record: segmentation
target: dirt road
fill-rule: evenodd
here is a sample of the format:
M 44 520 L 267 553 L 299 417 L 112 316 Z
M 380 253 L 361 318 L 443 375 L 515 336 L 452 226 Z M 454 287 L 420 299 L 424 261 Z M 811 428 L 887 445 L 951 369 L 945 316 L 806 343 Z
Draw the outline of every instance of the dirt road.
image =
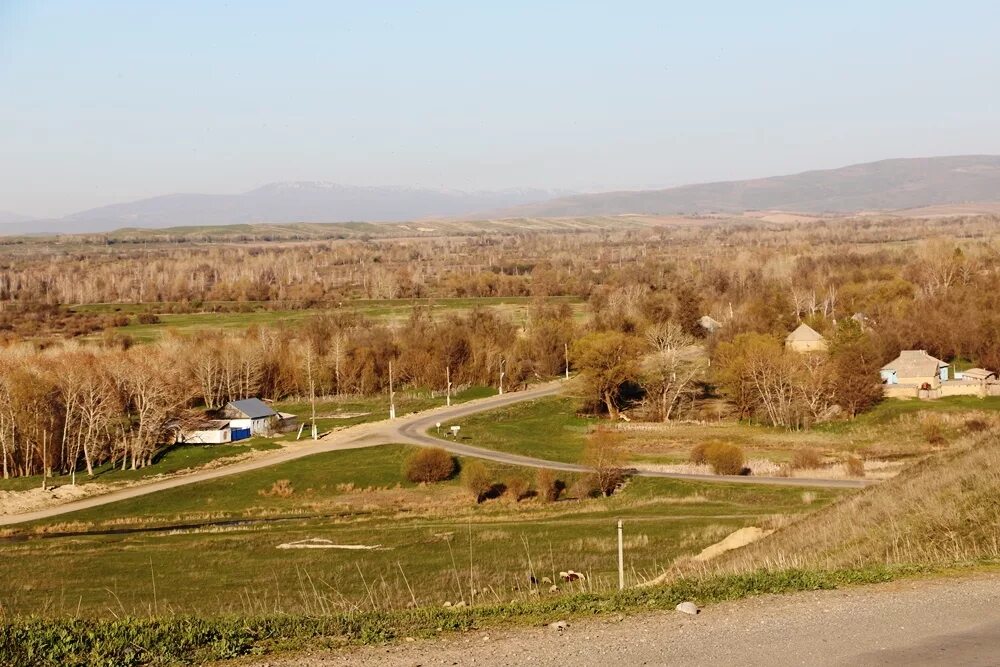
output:
M 915 580 L 853 589 L 770 596 L 710 606 L 694 617 L 674 612 L 660 612 L 625 618 L 573 621 L 562 633 L 545 627 L 509 630 L 489 630 L 442 636 L 435 640 L 402 641 L 391 646 L 308 654 L 252 662 L 257 667 L 301 667 L 453 665 L 573 665 L 578 667 L 618 665 L 1000 665 L 1000 573 L 970 575 L 954 579 Z
M 586 467 L 488 450 L 448 439 L 437 439 L 425 433 L 438 422 L 453 422 L 468 415 L 558 393 L 562 385 L 560 380 L 539 385 L 526 390 L 479 399 L 448 407 L 442 407 L 398 418 L 350 427 L 331 433 L 319 440 L 293 443 L 281 449 L 246 461 L 162 479 L 21 514 L 0 515 L 0 526 L 56 517 L 64 514 L 182 486 L 258 469 L 325 452 L 374 446 L 390 443 L 414 444 L 420 446 L 440 446 L 456 454 L 516 465 L 551 468 L 566 471 L 586 471 Z M 636 475 L 674 478 L 699 481 L 843 488 L 857 488 L 870 483 L 864 480 L 832 480 L 703 475 L 634 470 Z

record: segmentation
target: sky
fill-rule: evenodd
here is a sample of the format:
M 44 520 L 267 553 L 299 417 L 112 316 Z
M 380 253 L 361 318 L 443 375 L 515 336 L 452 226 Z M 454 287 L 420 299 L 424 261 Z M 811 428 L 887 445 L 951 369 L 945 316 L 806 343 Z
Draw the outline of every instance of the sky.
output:
M 0 211 L 52 217 L 105 204 L 174 192 L 237 193 L 275 181 L 316 180 L 352 185 L 397 185 L 469 190 L 532 187 L 588 191 L 657 187 L 789 173 L 895 157 L 1000 153 L 1000 50 L 995 45 L 1000 3 L 952 1 L 726 2 L 535 1 L 459 2 L 184 0 L 0 0 Z

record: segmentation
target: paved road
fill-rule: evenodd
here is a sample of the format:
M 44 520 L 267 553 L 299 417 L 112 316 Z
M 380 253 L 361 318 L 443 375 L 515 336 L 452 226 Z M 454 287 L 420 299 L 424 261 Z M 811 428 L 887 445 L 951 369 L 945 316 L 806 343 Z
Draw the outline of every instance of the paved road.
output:
M 60 515 L 178 487 L 271 466 L 314 454 L 393 443 L 412 444 L 420 446 L 440 446 L 456 454 L 515 465 L 550 468 L 563 471 L 578 472 L 587 470 L 584 466 L 550 461 L 483 449 L 449 439 L 438 439 L 426 434 L 437 422 L 450 423 L 472 414 L 559 393 L 562 385 L 561 380 L 535 386 L 527 390 L 479 399 L 447 407 L 442 407 L 401 417 L 393 421 L 382 421 L 350 427 L 330 433 L 319 440 L 296 443 L 271 453 L 262 454 L 250 460 L 150 482 L 22 514 L 0 515 L 0 526 L 56 517 Z M 679 474 L 637 470 L 634 474 L 699 481 L 842 488 L 858 488 L 870 483 L 864 480 L 830 480 Z
M 441 665 L 572 665 L 582 667 L 617 665 L 739 665 L 756 666 L 813 665 L 824 666 L 877 665 L 908 667 L 915 665 L 1000 665 L 1000 574 L 990 573 L 944 579 L 916 580 L 841 590 L 764 597 L 710 606 L 694 617 L 674 612 L 658 612 L 623 618 L 569 620 L 569 627 L 562 633 L 547 628 L 493 629 L 443 635 L 435 640 L 402 641 L 390 646 L 337 651 L 321 651 L 265 661 L 272 667 L 307 667 Z

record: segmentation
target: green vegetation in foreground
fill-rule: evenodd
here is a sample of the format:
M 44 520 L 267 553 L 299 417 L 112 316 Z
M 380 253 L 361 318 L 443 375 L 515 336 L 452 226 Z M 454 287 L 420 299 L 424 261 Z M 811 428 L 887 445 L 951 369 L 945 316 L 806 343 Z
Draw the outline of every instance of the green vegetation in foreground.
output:
M 90 509 L 16 528 L 27 540 L 0 542 L 0 555 L 5 565 L 0 581 L 0 609 L 9 614 L 108 616 L 140 616 L 162 612 L 199 615 L 324 614 L 360 608 L 401 609 L 414 601 L 420 606 L 440 606 L 446 600 L 483 604 L 527 597 L 530 573 L 555 580 L 562 569 L 586 572 L 586 583 L 563 586 L 562 592 L 611 590 L 617 586 L 615 522 L 626 520 L 626 579 L 632 583 L 653 578 L 678 557 L 694 553 L 744 525 L 760 525 L 775 514 L 790 515 L 821 507 L 840 494 L 781 487 L 753 488 L 742 485 L 705 484 L 659 479 L 634 479 L 614 497 L 549 502 L 496 499 L 477 505 L 456 482 L 416 487 L 401 481 L 402 460 L 414 449 L 398 445 L 320 454 L 278 465 Z M 279 545 L 318 537 L 343 545 L 380 545 L 374 550 L 278 549 Z M 493 466 L 490 471 L 499 482 L 513 475 L 534 476 L 530 470 Z M 274 484 L 288 479 L 289 495 L 274 494 Z M 470 597 L 470 581 L 481 594 Z
M 117 667 L 157 663 L 198 663 L 305 648 L 311 644 L 332 647 L 384 643 L 405 637 L 435 637 L 441 632 L 477 630 L 503 625 L 534 625 L 567 618 L 673 609 L 680 601 L 693 600 L 703 605 L 767 594 L 780 594 L 879 583 L 941 571 L 926 567 L 902 566 L 876 566 L 867 568 L 826 571 L 792 570 L 754 572 L 749 574 L 681 579 L 667 585 L 607 594 L 584 593 L 549 599 L 452 609 L 433 608 L 387 611 L 361 611 L 315 615 L 276 615 L 212 618 L 186 617 L 123 618 L 111 620 L 12 618 L 0 626 L 0 663 L 14 667 L 32 665 Z
M 979 411 L 1000 412 L 1000 397 L 955 396 L 926 401 L 920 400 L 886 399 L 877 404 L 873 409 L 859 415 L 855 419 L 829 422 L 815 426 L 817 430 L 828 432 L 841 433 L 861 429 L 868 426 L 885 426 L 904 417 L 921 413 L 953 414 Z
M 130 481 L 197 468 L 222 459 L 241 456 L 250 452 L 275 449 L 280 446 L 262 437 L 224 445 L 205 445 L 177 444 L 166 447 L 154 457 L 154 465 L 135 470 L 125 469 L 110 463 L 95 467 L 93 477 L 88 476 L 85 470 L 76 472 L 76 484 L 94 482 L 109 483 Z M 0 480 L 0 491 L 21 491 L 41 487 L 42 475 L 29 476 Z M 48 487 L 70 485 L 73 480 L 70 475 L 47 476 L 45 482 Z
M 579 462 L 590 425 L 597 423 L 598 419 L 578 416 L 575 399 L 563 396 L 558 396 L 523 402 L 506 407 L 477 414 L 460 420 L 462 440 L 479 447 L 560 462 Z

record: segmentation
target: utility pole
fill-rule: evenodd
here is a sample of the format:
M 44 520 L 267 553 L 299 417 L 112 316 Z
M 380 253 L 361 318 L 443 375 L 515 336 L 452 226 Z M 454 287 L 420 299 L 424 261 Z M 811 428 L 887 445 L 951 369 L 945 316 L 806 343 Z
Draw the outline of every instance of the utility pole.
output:
M 618 547 L 618 564 L 619 586 L 619 590 L 624 590 L 625 586 L 624 573 L 623 544 L 623 520 L 618 520 L 617 525 Z
M 307 350 L 306 364 L 307 362 L 307 370 L 310 392 L 311 414 L 311 435 L 313 440 L 318 440 L 318 429 L 316 423 L 316 414 L 315 385 L 312 367 L 312 350 L 310 346 Z
M 395 419 L 396 413 L 394 402 L 393 373 L 392 375 L 392 362 L 390 359 L 389 364 L 389 396 L 390 400 L 389 413 L 389 419 Z
M 447 383 L 446 396 L 446 406 L 451 406 L 451 391 L 452 383 L 450 379 L 450 365 L 446 367 L 446 379 Z

